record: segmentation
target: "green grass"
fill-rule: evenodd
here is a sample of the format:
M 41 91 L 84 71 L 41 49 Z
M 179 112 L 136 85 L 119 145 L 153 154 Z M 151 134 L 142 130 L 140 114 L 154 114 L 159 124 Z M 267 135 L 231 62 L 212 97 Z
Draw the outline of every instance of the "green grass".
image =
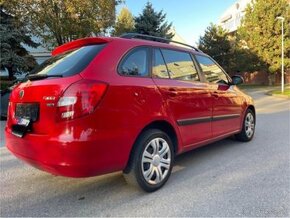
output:
M 284 90 L 284 93 L 281 93 L 281 90 L 277 90 L 271 91 L 271 94 L 275 94 L 284 95 L 290 97 L 290 88 L 289 90 L 288 88 Z

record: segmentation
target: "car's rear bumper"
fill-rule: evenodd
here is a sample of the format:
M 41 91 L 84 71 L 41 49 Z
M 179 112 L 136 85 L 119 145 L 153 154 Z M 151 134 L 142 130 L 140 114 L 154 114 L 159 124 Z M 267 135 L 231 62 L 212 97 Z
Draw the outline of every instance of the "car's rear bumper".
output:
M 56 165 L 52 164 L 48 164 L 44 163 L 39 160 L 28 158 L 22 155 L 20 155 L 13 151 L 7 146 L 12 153 L 18 158 L 22 160 L 32 166 L 38 169 L 51 173 L 51 174 L 64 176 L 71 177 L 87 177 L 97 175 L 92 173 L 88 166 L 84 165 L 75 165 L 70 164 L 70 165 L 65 164 L 61 165 L 61 164 Z
M 121 132 L 114 136 L 102 133 L 96 135 L 99 137 L 85 140 L 73 140 L 69 137 L 64 135 L 54 136 L 46 135 L 28 134 L 21 138 L 14 136 L 9 128 L 6 128 L 5 135 L 6 133 L 6 146 L 12 153 L 20 159 L 39 169 L 49 172 L 53 174 L 71 177 L 85 177 L 94 176 L 124 169 L 126 165 L 130 148 L 126 151 L 120 142 L 118 143 L 114 139 L 120 137 L 116 136 L 122 133 Z M 116 145 L 120 145 L 119 149 Z

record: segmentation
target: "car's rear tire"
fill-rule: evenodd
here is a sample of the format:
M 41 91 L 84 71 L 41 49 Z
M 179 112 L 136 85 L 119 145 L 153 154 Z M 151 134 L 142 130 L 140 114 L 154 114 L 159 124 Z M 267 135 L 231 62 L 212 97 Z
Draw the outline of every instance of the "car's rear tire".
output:
M 238 141 L 247 142 L 251 140 L 252 140 L 253 137 L 255 132 L 255 127 L 256 123 L 255 116 L 254 112 L 251 109 L 247 109 L 246 114 L 245 112 L 245 117 L 244 117 L 242 130 L 241 132 L 235 135 L 235 137 Z
M 124 176 L 128 183 L 136 186 L 142 189 L 147 192 L 151 192 L 155 191 L 163 186 L 167 181 L 171 173 L 172 168 L 174 159 L 174 154 L 173 145 L 171 140 L 169 136 L 164 132 L 160 130 L 156 129 L 151 129 L 143 132 L 138 138 L 135 144 L 127 167 L 124 171 Z

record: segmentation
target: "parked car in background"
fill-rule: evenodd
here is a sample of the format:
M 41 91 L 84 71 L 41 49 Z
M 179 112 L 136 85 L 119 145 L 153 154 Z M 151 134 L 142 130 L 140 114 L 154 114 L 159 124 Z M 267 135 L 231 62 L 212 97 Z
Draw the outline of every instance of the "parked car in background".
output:
M 18 84 L 11 93 L 6 131 L 7 148 L 18 157 L 33 166 L 54 174 L 72 177 L 88 177 L 123 170 L 126 179 L 132 184 L 136 184 L 146 191 L 151 192 L 163 186 L 170 176 L 175 156 L 182 153 L 215 141 L 234 135 L 239 141 L 249 141 L 253 138 L 255 129 L 255 110 L 252 98 L 243 93 L 236 85 L 242 83 L 243 79 L 237 76 L 230 78 L 220 66 L 210 57 L 194 47 L 185 48 L 168 44 L 169 40 L 135 34 L 131 34 L 118 38 L 101 37 L 81 39 L 59 46 L 52 52 L 53 56 L 38 67 L 27 77 L 27 81 Z
M 0 112 L 1 118 L 1 120 L 6 120 L 7 118 L 7 112 L 8 108 L 9 98 L 11 91 L 9 88 L 7 88 L 3 90 L 0 90 L 1 99 L 1 103 L 0 107 L 1 113 Z
M 21 82 L 19 81 L 24 80 L 28 73 L 24 73 L 18 72 L 12 79 L 8 77 L 7 73 L 5 71 L 1 71 L 0 78 L 1 83 L 0 94 L 1 98 L 0 99 L 0 116 L 1 120 L 6 120 L 7 118 L 7 113 L 9 100 L 10 94 L 16 83 Z

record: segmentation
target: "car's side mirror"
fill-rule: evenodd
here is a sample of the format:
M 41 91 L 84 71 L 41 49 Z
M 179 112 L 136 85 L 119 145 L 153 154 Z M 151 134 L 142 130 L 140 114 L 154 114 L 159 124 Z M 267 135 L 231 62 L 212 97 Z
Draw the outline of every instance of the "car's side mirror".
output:
M 238 75 L 235 75 L 231 77 L 232 80 L 231 85 L 238 85 L 244 83 L 244 81 L 243 77 Z

